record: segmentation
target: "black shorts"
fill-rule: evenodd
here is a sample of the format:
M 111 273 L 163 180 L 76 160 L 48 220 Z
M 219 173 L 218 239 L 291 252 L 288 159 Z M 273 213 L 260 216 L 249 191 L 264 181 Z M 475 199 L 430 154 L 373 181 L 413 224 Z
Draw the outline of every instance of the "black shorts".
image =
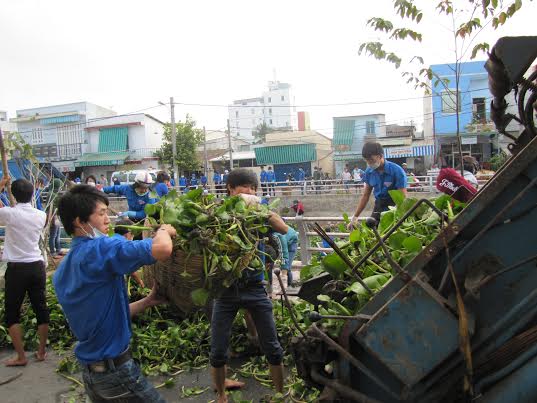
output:
M 46 324 L 49 322 L 49 312 L 46 303 L 45 287 L 46 281 L 45 265 L 43 261 L 36 261 L 34 262 L 22 263 L 8 262 L 5 274 L 5 305 L 6 325 L 9 327 L 14 324 L 20 323 L 20 310 L 27 292 L 37 320 L 37 325 Z

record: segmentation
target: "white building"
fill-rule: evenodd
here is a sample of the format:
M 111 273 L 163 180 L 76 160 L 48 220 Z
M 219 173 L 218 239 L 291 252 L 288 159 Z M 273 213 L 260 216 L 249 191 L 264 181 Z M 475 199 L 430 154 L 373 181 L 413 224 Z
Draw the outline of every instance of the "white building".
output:
M 228 108 L 231 133 L 242 139 L 249 141 L 253 140 L 253 132 L 255 128 L 264 123 L 268 126 L 276 129 L 285 130 L 297 130 L 297 120 L 295 102 L 291 89 L 291 85 L 277 81 L 270 81 L 268 85 L 268 90 L 263 93 L 261 97 L 237 100 Z
M 17 130 L 17 124 L 9 121 L 6 111 L 0 111 L 0 129 L 4 135 L 5 134 L 12 132 L 16 132 Z
M 84 175 L 93 175 L 97 177 L 103 173 L 109 179 L 113 171 L 123 170 L 127 165 L 132 169 L 141 169 L 158 168 L 159 162 L 158 158 L 154 156 L 155 152 L 161 148 L 163 141 L 164 123 L 146 113 L 133 114 L 116 116 L 104 120 L 100 119 L 89 120 L 85 128 L 87 145 L 82 156 L 75 161 L 75 167 L 83 169 Z
M 115 111 L 87 102 L 74 103 L 25 109 L 16 111 L 17 117 L 10 122 L 17 124 L 19 132 L 25 141 L 32 146 L 34 155 L 42 162 L 50 162 L 62 172 L 75 172 L 75 161 L 84 153 L 87 142 L 85 131 L 86 123 L 92 119 L 105 119 L 117 115 Z

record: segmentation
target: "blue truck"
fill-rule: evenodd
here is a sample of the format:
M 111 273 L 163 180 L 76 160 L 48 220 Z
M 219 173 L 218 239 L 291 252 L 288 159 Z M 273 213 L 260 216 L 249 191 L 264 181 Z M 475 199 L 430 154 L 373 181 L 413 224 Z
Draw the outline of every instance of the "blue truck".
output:
M 361 309 L 360 315 L 343 317 L 344 327 L 337 338 L 328 336 L 317 323 L 326 319 L 317 313 L 310 318 L 314 321 L 303 335 L 294 339 L 292 347 L 299 375 L 310 385 L 322 390 L 320 401 L 329 402 L 537 402 L 537 256 L 537 244 L 534 231 L 537 226 L 537 131 L 534 120 L 537 97 L 537 70 L 532 70 L 524 77 L 537 56 L 537 37 L 506 37 L 500 39 L 492 50 L 486 65 L 492 95 L 491 116 L 499 132 L 512 138 L 509 149 L 513 155 L 456 218 Z M 304 282 L 299 292 L 300 297 L 313 303 L 320 287 L 331 279 L 325 274 Z M 519 116 L 507 115 L 505 96 L 515 88 L 517 92 Z M 525 126 L 518 136 L 509 135 L 505 128 L 513 118 Z M 390 231 L 372 249 L 380 251 Z

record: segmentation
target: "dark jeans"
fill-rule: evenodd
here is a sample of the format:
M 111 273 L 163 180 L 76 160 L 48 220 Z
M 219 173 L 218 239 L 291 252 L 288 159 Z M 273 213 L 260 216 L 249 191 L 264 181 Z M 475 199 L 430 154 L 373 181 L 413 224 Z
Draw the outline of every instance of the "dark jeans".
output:
M 50 252 L 53 256 L 59 253 L 61 249 L 60 238 L 60 233 L 61 231 L 60 226 L 52 225 L 50 226 L 49 237 L 49 246 Z
M 261 183 L 261 186 L 262 196 L 266 196 L 267 194 L 267 184 L 263 183 Z
M 288 256 L 289 254 L 288 260 L 286 263 L 286 268 L 288 272 L 287 277 L 287 286 L 291 286 L 293 281 L 292 268 L 292 263 L 296 255 L 297 251 L 298 242 L 296 241 L 288 245 Z
M 376 199 L 375 202 L 374 208 L 371 216 L 379 223 L 380 221 L 381 213 L 388 210 L 390 206 L 394 206 L 395 202 L 389 197 L 390 198 L 382 199 Z
M 86 392 L 92 402 L 97 403 L 111 402 L 122 403 L 165 403 L 165 401 L 159 394 L 152 385 L 141 373 L 139 366 L 131 359 L 118 367 L 110 368 L 106 372 L 98 373 L 89 371 L 86 365 L 82 365 L 83 369 L 83 379 Z
M 20 309 L 27 292 L 28 293 L 31 305 L 37 319 L 37 325 L 45 324 L 49 322 L 49 312 L 46 303 L 45 288 L 46 280 L 45 265 L 43 261 L 35 261 L 37 262 L 21 263 L 8 262 L 5 274 L 5 305 L 6 325 L 9 327 L 20 322 Z
M 211 343 L 210 362 L 212 367 L 219 368 L 227 363 L 231 329 L 235 317 L 240 307 L 248 310 L 252 317 L 259 337 L 261 348 L 271 365 L 280 365 L 283 358 L 283 351 L 278 340 L 273 314 L 273 306 L 262 283 L 261 282 L 242 287 L 232 286 L 219 298 L 215 300 L 211 322 Z
M 268 191 L 269 195 L 275 196 L 276 194 L 275 188 L 275 184 L 274 183 L 270 183 L 269 185 L 268 183 Z

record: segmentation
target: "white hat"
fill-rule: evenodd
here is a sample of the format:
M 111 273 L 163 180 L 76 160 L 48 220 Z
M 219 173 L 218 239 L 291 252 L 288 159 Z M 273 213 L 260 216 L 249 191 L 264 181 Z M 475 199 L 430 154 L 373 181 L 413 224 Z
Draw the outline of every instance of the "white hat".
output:
M 149 185 L 153 184 L 153 180 L 150 174 L 146 171 L 142 171 L 142 172 L 137 173 L 135 177 L 135 182 L 142 184 Z
M 227 174 L 228 173 L 230 172 L 226 169 L 226 170 L 223 172 Z

